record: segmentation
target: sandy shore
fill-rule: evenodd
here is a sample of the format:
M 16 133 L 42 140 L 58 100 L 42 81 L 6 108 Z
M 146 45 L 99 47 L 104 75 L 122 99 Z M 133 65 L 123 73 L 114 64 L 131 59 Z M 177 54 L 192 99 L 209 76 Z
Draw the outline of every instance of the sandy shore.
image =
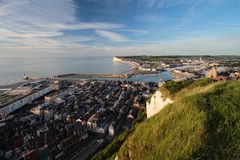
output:
M 137 69 L 140 65 L 135 62 L 127 61 L 123 61 L 129 65 L 131 70 L 133 69 Z

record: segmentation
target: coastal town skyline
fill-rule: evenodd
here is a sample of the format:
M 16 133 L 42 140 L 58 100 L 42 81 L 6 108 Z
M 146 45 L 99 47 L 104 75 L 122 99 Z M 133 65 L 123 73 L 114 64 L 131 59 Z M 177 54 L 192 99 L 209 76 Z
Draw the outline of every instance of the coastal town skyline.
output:
M 113 1 L 105 0 L 101 1 L 93 0 L 74 1 L 66 0 L 36 1 L 34 0 L 12 1 L 0 0 L 0 57 L 59 56 L 104 56 L 127 55 L 194 55 L 205 54 L 215 55 L 230 54 L 239 55 L 240 47 L 240 22 L 238 18 L 240 11 L 238 10 L 240 3 L 235 0 L 228 1 L 224 0 L 200 0 L 196 1 L 188 0 L 184 1 L 168 0 L 135 0 Z

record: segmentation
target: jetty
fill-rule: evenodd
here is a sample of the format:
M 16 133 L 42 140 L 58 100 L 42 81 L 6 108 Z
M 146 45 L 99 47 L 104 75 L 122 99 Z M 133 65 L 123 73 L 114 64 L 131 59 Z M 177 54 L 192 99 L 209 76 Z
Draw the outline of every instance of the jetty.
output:
M 105 78 L 128 78 L 132 76 L 131 74 L 107 74 L 109 73 L 105 74 L 89 74 L 85 73 L 87 74 L 66 74 L 58 75 L 53 77 L 53 80 L 61 80 L 76 81 L 84 79 L 90 79 Z
M 65 74 L 57 75 L 53 77 L 53 80 L 62 81 L 67 80 L 65 81 L 70 81 L 74 82 L 83 80 L 84 79 L 105 79 L 103 78 L 110 79 L 115 79 L 113 78 L 119 79 L 123 78 L 123 79 L 132 77 L 132 76 L 140 74 L 155 74 L 159 73 L 156 71 L 142 71 L 138 70 L 139 65 L 140 66 L 138 63 L 132 61 L 128 61 L 122 60 L 123 59 L 117 57 L 113 57 L 113 61 L 115 62 L 126 63 L 130 65 L 131 67 L 131 68 L 127 70 L 120 73 L 113 74 L 111 73 L 97 73 L 99 74 L 91 73 L 73 74 Z

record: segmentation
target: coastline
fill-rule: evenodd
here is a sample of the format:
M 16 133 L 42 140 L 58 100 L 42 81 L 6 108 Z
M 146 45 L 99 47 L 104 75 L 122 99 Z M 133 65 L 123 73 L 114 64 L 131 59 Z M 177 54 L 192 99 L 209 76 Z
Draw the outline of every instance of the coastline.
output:
M 127 61 L 117 57 L 113 57 L 113 62 L 126 63 L 128 64 L 130 68 L 128 69 L 131 70 L 138 69 L 140 66 L 138 63 L 130 61 Z
M 112 60 L 112 56 L 105 57 L 66 57 L 60 57 L 48 58 L 44 57 L 38 58 L 34 57 L 24 58 L 1 58 L 0 61 L 1 66 L 0 73 L 0 86 L 10 85 L 16 83 L 21 82 L 25 75 L 29 77 L 40 77 L 38 78 L 47 77 L 52 77 L 56 75 L 62 74 L 81 73 L 94 73 L 99 74 L 104 73 L 102 74 L 111 73 L 120 73 L 131 68 L 126 64 L 113 64 Z
M 139 81 L 151 81 L 158 82 L 159 77 L 161 77 L 161 75 L 150 74 L 146 74 L 138 71 L 138 67 L 141 66 L 136 62 L 125 60 L 124 58 L 112 57 L 108 57 L 108 60 L 105 62 L 110 62 L 110 65 L 108 66 L 113 66 L 112 61 L 124 64 L 123 63 L 128 64 L 126 65 L 117 65 L 115 66 L 125 66 L 122 70 L 121 67 L 118 67 L 121 69 L 115 71 L 116 74 L 123 75 L 133 76 L 132 80 L 131 78 L 130 78 L 126 80 Z M 19 84 L 26 82 L 26 81 L 21 78 L 24 78 L 20 75 L 13 77 L 14 82 L 17 78 L 18 81 L 11 83 L 2 83 L 0 81 L 0 85 L 1 93 L 5 92 L 7 88 L 14 88 L 15 86 L 19 86 Z M 59 75 L 64 74 L 70 74 L 74 73 L 78 74 L 79 70 L 73 68 L 73 71 L 69 70 L 72 72 L 64 71 L 63 73 L 55 71 L 55 70 L 53 71 Z M 39 78 L 52 78 L 57 74 L 53 75 L 48 75 L 48 73 L 45 74 L 47 75 L 43 75 L 38 77 L 33 77 L 30 75 L 29 74 L 29 79 L 34 78 L 32 79 Z M 83 73 L 90 74 L 93 72 L 89 71 L 91 72 L 81 72 Z M 109 67 L 105 69 L 107 70 L 107 71 L 112 69 Z M 110 72 L 102 73 L 104 74 L 111 73 L 111 71 L 108 71 Z M 36 74 L 35 75 L 40 71 L 36 70 Z M 98 63 L 102 64 L 102 60 Z M 97 67 L 101 65 L 97 65 L 96 68 L 98 69 Z M 3 80 L 5 80 L 3 75 Z M 100 71 L 99 75 L 100 74 L 102 74 Z M 112 80 L 111 78 L 108 80 Z M 52 69 L 51 67 L 50 70 Z M 165 78 L 168 79 L 170 78 Z M 1 72 L 0 74 L 1 76 Z

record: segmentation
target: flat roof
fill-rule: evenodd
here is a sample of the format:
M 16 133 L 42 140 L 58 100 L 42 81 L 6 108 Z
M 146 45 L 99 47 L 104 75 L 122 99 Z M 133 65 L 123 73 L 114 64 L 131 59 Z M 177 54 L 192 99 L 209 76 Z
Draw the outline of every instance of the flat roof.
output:
M 10 103 L 16 100 L 21 98 L 22 97 L 24 96 L 22 95 L 12 95 L 6 94 L 1 96 L 0 97 L 0 108 L 1 108 Z
M 28 96 L 39 91 L 48 87 L 50 86 L 44 86 L 38 90 L 33 90 L 29 93 L 24 95 L 18 94 L 20 95 L 10 95 L 8 94 L 0 96 L 0 109 L 10 104 L 15 102 L 16 101 Z

